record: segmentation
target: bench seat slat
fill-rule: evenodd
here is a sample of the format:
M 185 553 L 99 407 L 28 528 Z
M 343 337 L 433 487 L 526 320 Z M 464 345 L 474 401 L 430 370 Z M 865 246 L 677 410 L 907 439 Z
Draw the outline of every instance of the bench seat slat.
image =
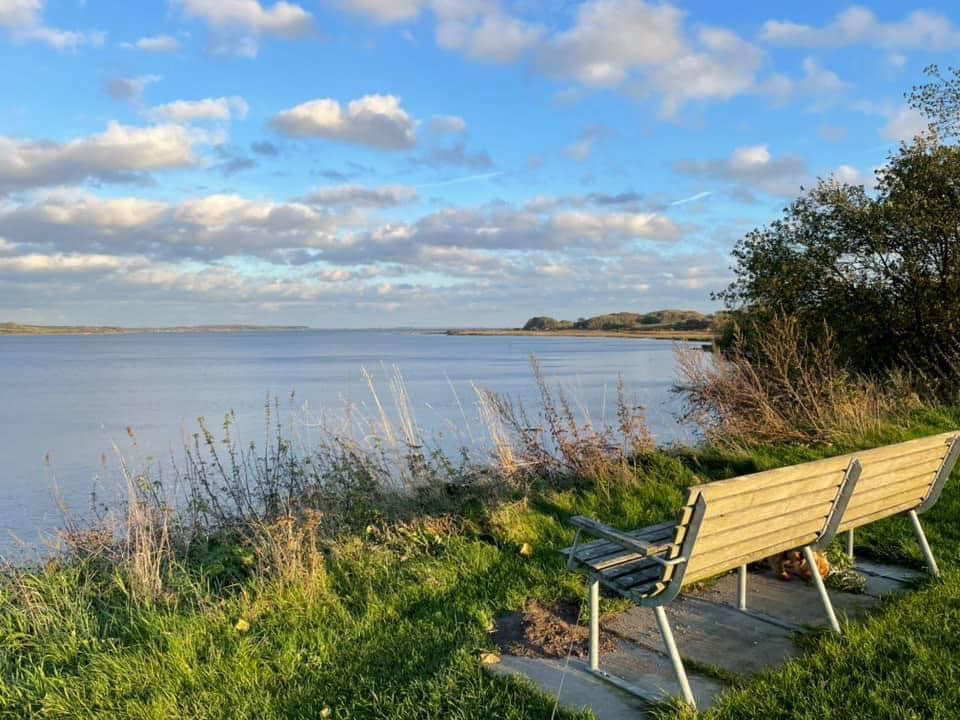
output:
M 662 571 L 662 566 L 650 558 L 639 558 L 618 565 L 610 566 L 600 569 L 600 573 L 606 578 L 614 579 L 620 576 L 634 573 L 647 569 L 653 569 L 659 575 Z
M 665 537 L 669 538 L 673 534 L 675 527 L 675 521 L 668 521 L 625 533 L 640 540 L 659 542 Z M 600 539 L 589 542 L 582 543 L 577 546 L 577 557 L 587 559 L 607 554 L 616 550 L 623 550 L 622 546 L 605 539 Z M 570 546 L 559 551 L 567 556 L 574 547 Z

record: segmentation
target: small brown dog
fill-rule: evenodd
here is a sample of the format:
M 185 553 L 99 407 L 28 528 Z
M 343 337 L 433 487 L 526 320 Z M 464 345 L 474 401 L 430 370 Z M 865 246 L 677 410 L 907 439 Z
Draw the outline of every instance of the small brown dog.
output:
M 794 575 L 799 576 L 809 581 L 813 576 L 806 560 L 800 551 L 794 550 L 775 555 L 768 559 L 769 566 L 779 579 L 787 581 L 791 580 Z M 820 577 L 825 579 L 831 572 L 830 563 L 822 553 L 814 552 L 814 557 Z

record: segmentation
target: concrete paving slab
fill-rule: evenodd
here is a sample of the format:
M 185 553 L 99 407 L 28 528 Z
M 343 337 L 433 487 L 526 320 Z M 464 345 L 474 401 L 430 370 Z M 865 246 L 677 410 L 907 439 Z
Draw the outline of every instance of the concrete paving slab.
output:
M 559 688 L 561 705 L 577 710 L 590 709 L 599 720 L 636 720 L 649 717 L 642 700 L 610 684 L 590 673 L 582 661 L 572 659 L 564 672 L 564 661 L 550 658 L 537 658 L 503 655 L 500 663 L 488 667 L 491 671 L 499 674 L 519 676 L 530 681 L 545 694 L 556 697 Z M 561 677 L 564 683 L 560 688 Z
M 900 582 L 907 585 L 912 584 L 927 577 L 927 573 L 921 570 L 857 559 L 855 563 L 855 569 L 860 572 L 868 576 L 881 577 Z
M 649 697 L 660 699 L 681 695 L 681 691 L 669 660 L 665 655 L 629 641 L 620 641 L 615 651 L 601 656 L 600 670 L 616 677 Z M 686 668 L 692 691 L 699 709 L 704 710 L 712 705 L 717 695 L 724 689 L 724 685 L 715 679 L 693 672 L 690 668 Z
M 554 697 L 560 692 L 560 703 L 566 707 L 576 709 L 589 708 L 601 720 L 648 718 L 646 700 L 657 700 L 680 695 L 681 692 L 668 659 L 661 654 L 627 641 L 618 641 L 614 650 L 601 656 L 600 670 L 614 678 L 604 679 L 590 672 L 586 662 L 572 658 L 564 670 L 564 660 L 549 658 L 537 658 L 503 655 L 500 663 L 489 667 L 493 672 L 517 675 L 528 679 L 543 692 Z M 711 678 L 688 672 L 688 676 L 695 699 L 701 709 L 707 708 L 723 688 L 722 684 Z M 624 685 L 643 695 L 644 699 L 624 690 Z
M 766 573 L 749 573 L 747 606 L 758 615 L 743 613 L 736 608 L 737 578 L 735 573 L 719 578 L 709 586 L 683 595 L 666 608 L 681 655 L 691 661 L 742 676 L 777 667 L 800 653 L 791 627 L 828 625 L 817 590 L 799 578 L 785 583 Z M 646 697 L 657 698 L 679 695 L 679 690 L 651 609 L 635 607 L 603 620 L 603 628 L 619 637 L 613 650 L 601 655 L 600 670 L 616 677 L 619 683 L 642 692 Z M 586 663 L 572 658 L 564 671 L 563 660 L 505 655 L 491 670 L 526 677 L 547 694 L 555 695 L 564 677 L 559 701 L 566 707 L 591 709 L 600 720 L 623 720 L 648 717 L 642 700 L 590 672 Z M 854 621 L 863 617 L 887 595 L 908 590 L 916 580 L 925 577 L 922 571 L 859 560 L 856 567 L 868 580 L 865 594 L 829 591 L 837 615 Z M 708 708 L 724 686 L 716 680 L 691 671 L 688 665 L 688 675 L 700 710 Z
M 751 609 L 785 622 L 801 626 L 824 627 L 828 625 L 828 620 L 820 597 L 815 587 L 799 578 L 788 581 L 780 580 L 769 574 L 750 572 L 747 581 L 747 607 Z M 870 610 L 879 604 L 879 599 L 873 595 L 848 593 L 827 589 L 838 618 L 856 620 L 865 617 Z M 708 587 L 692 594 L 697 598 L 732 605 L 736 605 L 737 591 L 737 579 L 736 572 L 722 577 Z
M 911 584 L 885 576 L 869 574 L 861 571 L 861 575 L 867 582 L 863 593 L 879 598 L 906 591 L 911 588 Z
M 780 664 L 799 654 L 790 630 L 741 612 L 732 606 L 691 597 L 681 597 L 665 608 L 682 657 L 738 675 L 749 675 Z M 663 642 L 652 611 L 646 608 L 634 607 L 604 622 L 605 629 L 651 649 L 663 651 Z

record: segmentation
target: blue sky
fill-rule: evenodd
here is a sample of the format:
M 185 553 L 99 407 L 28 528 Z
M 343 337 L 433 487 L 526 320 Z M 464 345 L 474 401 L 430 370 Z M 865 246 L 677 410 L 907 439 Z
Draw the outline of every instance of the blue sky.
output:
M 536 313 L 568 318 L 605 312 L 673 307 L 716 309 L 709 295 L 729 282 L 729 249 L 751 228 L 772 220 L 801 187 L 826 176 L 867 185 L 889 152 L 924 126 L 902 97 L 930 62 L 950 66 L 960 49 L 960 10 L 949 4 L 756 3 L 526 0 L 162 0 L 132 4 L 97 0 L 0 0 L 0 321 L 153 325 L 233 322 L 306 324 L 318 327 L 517 325 Z

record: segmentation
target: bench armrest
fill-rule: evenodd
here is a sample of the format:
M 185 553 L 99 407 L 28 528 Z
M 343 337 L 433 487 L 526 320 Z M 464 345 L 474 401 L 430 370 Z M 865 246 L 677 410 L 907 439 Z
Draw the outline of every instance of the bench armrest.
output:
M 585 516 L 574 516 L 569 521 L 580 530 L 594 536 L 605 539 L 645 557 L 662 553 L 672 548 L 672 544 L 652 544 L 639 539 L 621 531 L 611 528 Z

